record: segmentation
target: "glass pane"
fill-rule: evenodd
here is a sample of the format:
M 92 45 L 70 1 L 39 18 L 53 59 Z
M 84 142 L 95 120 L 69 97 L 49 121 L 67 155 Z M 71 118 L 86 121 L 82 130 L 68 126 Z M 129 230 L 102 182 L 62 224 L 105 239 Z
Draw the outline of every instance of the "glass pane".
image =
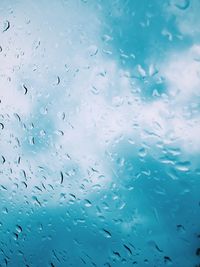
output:
M 200 266 L 200 122 L 200 1 L 196 0 L 142 0 L 39 0 L 0 0 L 0 266 L 20 267 L 24 266 L 37 267 L 54 266 L 58 267 L 105 266 L 110 267 L 149 266 L 160 267 L 164 266 L 191 267 Z

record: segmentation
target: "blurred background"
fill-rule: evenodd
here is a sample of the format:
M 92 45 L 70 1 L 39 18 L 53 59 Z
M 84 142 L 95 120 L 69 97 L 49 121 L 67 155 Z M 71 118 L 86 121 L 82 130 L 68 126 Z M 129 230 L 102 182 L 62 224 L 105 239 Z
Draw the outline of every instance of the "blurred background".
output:
M 100 267 L 145 266 L 158 267 L 168 266 L 181 267 L 200 267 L 200 19 L 199 15 L 200 1 L 196 0 L 44 0 L 0 0 L 0 266 L 23 267 L 69 267 Z

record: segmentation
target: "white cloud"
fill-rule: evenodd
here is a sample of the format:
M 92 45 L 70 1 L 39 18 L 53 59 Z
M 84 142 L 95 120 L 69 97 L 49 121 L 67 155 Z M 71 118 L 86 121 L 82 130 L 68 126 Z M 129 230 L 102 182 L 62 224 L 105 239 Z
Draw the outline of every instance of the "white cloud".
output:
M 168 59 L 162 64 L 160 69 L 165 77 L 168 84 L 168 91 L 171 97 L 175 97 L 175 101 L 187 101 L 191 98 L 198 97 L 200 96 L 200 61 L 198 60 L 200 57 L 200 45 L 193 45 L 190 49 L 182 52 L 177 52 L 169 55 Z

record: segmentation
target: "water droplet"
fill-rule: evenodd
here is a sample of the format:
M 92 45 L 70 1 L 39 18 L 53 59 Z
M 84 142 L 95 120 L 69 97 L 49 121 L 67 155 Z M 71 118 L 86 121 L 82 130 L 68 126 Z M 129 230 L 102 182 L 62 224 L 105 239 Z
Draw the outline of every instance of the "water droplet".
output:
M 45 136 L 46 134 L 47 133 L 43 130 L 40 130 L 40 136 Z
M 115 260 L 120 260 L 121 258 L 121 256 L 119 252 L 115 251 L 113 251 L 113 256 L 111 257 Z
M 5 207 L 3 207 L 2 211 L 4 214 L 8 214 L 8 209 Z
M 132 251 L 128 246 L 124 244 L 125 245 L 123 245 L 126 250 L 127 250 L 130 255 L 132 255 Z
M 98 95 L 99 93 L 99 89 L 98 89 L 94 86 L 92 86 L 91 91 L 94 95 Z
M 56 133 L 55 134 L 59 136 L 64 136 L 64 132 L 62 130 L 58 130 L 54 132 Z
M 32 199 L 35 201 L 33 202 L 37 204 L 41 207 L 42 206 L 41 203 L 36 196 L 32 196 Z
M 6 20 L 3 25 L 3 31 L 1 32 L 6 32 L 10 27 L 10 22 L 7 20 Z
M 85 206 L 87 207 L 91 207 L 92 205 L 92 203 L 87 199 L 85 199 Z
M 40 108 L 40 112 L 42 115 L 46 115 L 48 112 L 48 108 L 46 107 L 42 107 Z
M 175 227 L 177 227 L 177 231 L 181 233 L 184 233 L 185 231 L 185 229 L 183 225 L 180 224 Z
M 103 41 L 106 42 L 113 40 L 114 39 L 110 36 L 106 34 L 104 34 L 102 38 Z
M 153 76 L 157 74 L 158 72 L 158 71 L 153 64 L 150 64 L 149 69 L 149 76 Z
M 61 84 L 60 83 L 60 78 L 61 77 L 57 76 L 57 85 Z
M 1 185 L 1 188 L 6 191 L 8 189 L 3 185 Z
M 177 162 L 175 165 L 176 169 L 180 171 L 185 172 L 189 171 L 190 166 L 190 162 L 188 161 L 184 161 L 186 162 Z
M 147 155 L 147 152 L 145 148 L 141 148 L 139 151 L 138 155 L 143 158 L 144 157 Z
M 145 77 L 146 76 L 146 72 L 142 67 L 141 65 L 138 65 L 137 69 L 139 74 L 141 77 Z
M 24 91 L 24 95 L 26 95 L 28 91 L 27 87 L 23 84 Z
M 92 44 L 89 48 L 89 54 L 90 56 L 94 56 L 97 55 L 98 51 L 98 50 L 97 46 L 93 45 Z
M 18 240 L 18 234 L 17 233 L 13 233 L 13 238 L 15 241 Z
M 62 184 L 64 179 L 63 173 L 61 171 L 60 173 L 61 179 L 60 183 Z
M 190 5 L 190 0 L 180 0 L 176 1 L 175 5 L 178 9 L 183 10 L 187 9 Z
M 111 233 L 107 230 L 106 229 L 102 229 L 103 231 L 104 236 L 107 238 L 111 238 L 112 237 Z
M 29 139 L 29 143 L 30 145 L 34 145 L 35 144 L 35 140 L 33 136 L 31 136 L 27 139 Z
M 22 227 L 20 225 L 16 225 L 16 230 L 18 234 L 22 232 Z
M 0 123 L 0 129 L 4 130 L 2 129 L 4 129 L 4 124 L 2 123 Z

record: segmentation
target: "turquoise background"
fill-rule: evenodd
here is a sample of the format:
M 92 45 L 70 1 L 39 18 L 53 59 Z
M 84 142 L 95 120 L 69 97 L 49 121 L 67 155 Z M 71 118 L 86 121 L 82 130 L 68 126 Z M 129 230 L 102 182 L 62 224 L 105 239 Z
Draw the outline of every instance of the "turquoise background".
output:
M 82 0 L 56 0 L 48 1 L 0 0 L 0 7 L 0 127 L 0 266 L 31 266 L 35 267 L 54 266 L 62 267 L 101 266 L 197 267 L 200 263 L 200 138 L 200 20 L 199 16 L 200 4 L 199 0 Z

